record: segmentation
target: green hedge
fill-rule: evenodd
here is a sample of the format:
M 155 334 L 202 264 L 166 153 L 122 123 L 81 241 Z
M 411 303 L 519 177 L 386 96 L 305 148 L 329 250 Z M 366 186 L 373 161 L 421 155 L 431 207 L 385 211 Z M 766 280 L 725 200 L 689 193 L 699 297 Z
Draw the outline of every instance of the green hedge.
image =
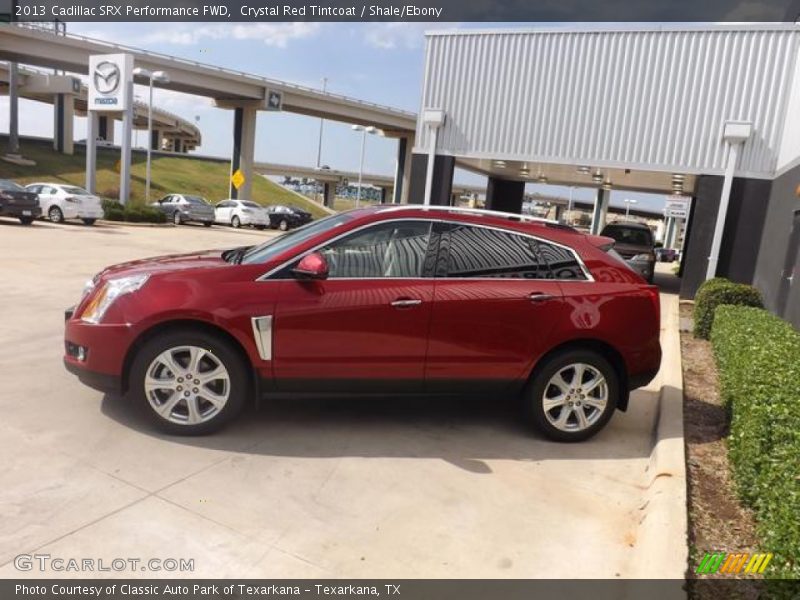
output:
M 775 556 L 765 575 L 771 578 L 800 578 L 800 334 L 787 323 L 763 310 L 748 307 L 722 306 L 716 311 L 711 339 L 720 375 L 722 400 L 731 412 L 731 431 L 729 439 L 729 452 L 737 491 L 743 501 L 754 509 L 763 546 L 758 551 L 774 552 Z
M 719 305 L 736 305 L 762 308 L 763 304 L 760 292 L 752 286 L 743 284 L 735 283 L 723 278 L 713 278 L 701 285 L 695 297 L 694 316 L 694 336 L 703 339 L 709 339 L 716 309 Z
M 128 205 L 124 206 L 114 201 L 104 199 L 102 203 L 106 220 L 113 221 L 159 223 L 167 222 L 166 215 L 162 212 L 152 207 L 146 206 Z

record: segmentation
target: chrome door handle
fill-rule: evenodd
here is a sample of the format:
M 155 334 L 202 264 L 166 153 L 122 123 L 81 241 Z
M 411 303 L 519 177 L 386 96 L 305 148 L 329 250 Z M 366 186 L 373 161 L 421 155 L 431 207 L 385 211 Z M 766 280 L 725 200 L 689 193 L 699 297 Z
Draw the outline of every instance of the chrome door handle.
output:
M 528 298 L 530 301 L 535 303 L 547 301 L 553 299 L 554 297 L 553 295 L 545 293 L 534 292 L 529 295 Z
M 391 301 L 391 306 L 400 308 L 407 307 L 415 306 L 421 304 L 423 300 L 417 299 L 398 299 L 392 302 Z

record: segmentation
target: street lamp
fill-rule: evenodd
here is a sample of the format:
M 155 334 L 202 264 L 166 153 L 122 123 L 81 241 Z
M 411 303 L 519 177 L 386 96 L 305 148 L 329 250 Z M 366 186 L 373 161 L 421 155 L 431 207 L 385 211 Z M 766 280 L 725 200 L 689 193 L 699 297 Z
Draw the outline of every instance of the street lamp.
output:
M 369 126 L 365 127 L 361 125 L 356 124 L 352 126 L 353 131 L 362 131 L 362 138 L 360 154 L 359 172 L 358 181 L 358 189 L 356 201 L 356 208 L 359 208 L 362 194 L 362 187 L 363 167 L 365 148 L 366 134 L 377 134 L 379 131 L 375 126 Z
M 626 221 L 630 219 L 629 218 L 630 208 L 631 204 L 637 204 L 638 202 L 637 200 L 633 199 L 624 199 L 624 201 L 626 205 L 626 210 L 625 217 Z
M 142 68 L 136 68 L 133 72 L 134 76 L 144 77 L 148 79 L 149 90 L 147 140 L 146 141 L 147 146 L 146 173 L 146 185 L 145 196 L 148 203 L 150 199 L 151 171 L 152 130 L 153 85 L 154 82 L 165 83 L 169 83 L 169 76 L 163 71 L 154 71 L 152 72 Z

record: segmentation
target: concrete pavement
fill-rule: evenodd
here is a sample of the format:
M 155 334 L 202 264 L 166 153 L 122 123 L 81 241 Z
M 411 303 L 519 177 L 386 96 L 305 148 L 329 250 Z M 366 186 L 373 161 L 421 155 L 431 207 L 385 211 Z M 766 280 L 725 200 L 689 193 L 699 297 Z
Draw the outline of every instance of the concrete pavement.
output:
M 503 400 L 315 400 L 268 402 L 259 412 L 251 411 L 220 435 L 198 438 L 169 437 L 154 433 L 121 398 L 107 397 L 85 387 L 62 369 L 63 309 L 75 303 L 85 280 L 107 264 L 162 253 L 248 244 L 263 238 L 265 233 L 201 227 L 158 228 L 37 224 L 28 229 L 0 219 L 0 244 L 3 310 L 0 320 L 0 371 L 4 388 L 0 398 L 0 454 L 0 577 L 81 577 L 93 573 L 19 572 L 13 562 L 20 553 L 44 553 L 65 558 L 194 559 L 194 572 L 157 573 L 113 572 L 107 576 L 253 577 L 517 577 L 682 577 L 685 566 L 685 530 L 649 526 L 675 517 L 653 500 L 653 447 L 682 445 L 682 430 L 674 415 L 661 407 L 662 386 L 675 384 L 663 371 L 650 387 L 634 393 L 628 413 L 617 413 L 606 430 L 587 443 L 561 446 L 538 437 L 519 424 L 512 404 Z M 667 537 L 672 556 L 661 556 L 654 536 Z M 664 312 L 677 311 L 677 299 L 670 296 L 663 300 Z M 674 358 L 664 361 L 670 372 L 676 368 Z

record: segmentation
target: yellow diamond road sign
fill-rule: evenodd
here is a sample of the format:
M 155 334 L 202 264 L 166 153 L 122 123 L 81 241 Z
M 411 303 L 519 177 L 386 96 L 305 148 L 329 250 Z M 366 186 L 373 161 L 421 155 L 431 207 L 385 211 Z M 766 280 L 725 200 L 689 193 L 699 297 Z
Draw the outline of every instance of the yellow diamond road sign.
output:
M 231 176 L 231 182 L 237 190 L 245 183 L 245 177 L 241 169 L 237 169 Z

